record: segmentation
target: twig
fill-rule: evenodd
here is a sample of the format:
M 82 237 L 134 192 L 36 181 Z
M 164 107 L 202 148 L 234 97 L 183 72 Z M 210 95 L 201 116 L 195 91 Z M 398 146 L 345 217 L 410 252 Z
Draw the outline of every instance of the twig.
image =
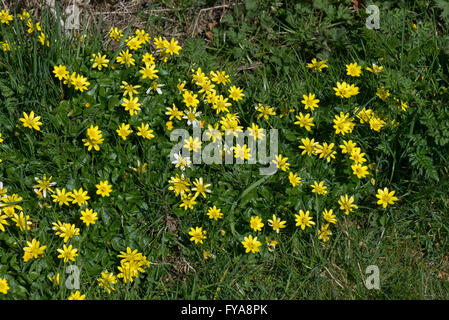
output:
M 193 37 L 195 34 L 196 29 L 197 29 L 199 18 L 203 12 L 204 12 L 217 9 L 226 8 L 230 7 L 232 5 L 223 4 L 225 5 L 221 5 L 208 8 L 204 8 L 200 10 L 195 20 L 195 23 L 192 32 L 191 36 Z M 234 5 L 236 4 L 231 4 Z

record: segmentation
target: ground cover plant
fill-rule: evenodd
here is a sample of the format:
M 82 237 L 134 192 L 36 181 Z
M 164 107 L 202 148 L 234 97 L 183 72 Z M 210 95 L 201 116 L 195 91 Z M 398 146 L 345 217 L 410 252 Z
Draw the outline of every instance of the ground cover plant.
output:
M 137 27 L 128 18 L 126 26 L 111 23 L 101 14 L 86 14 L 80 29 L 68 32 L 59 22 L 63 11 L 58 7 L 28 7 L 20 2 L 0 11 L 1 32 L 0 73 L 0 173 L 0 299 L 285 299 L 448 298 L 448 174 L 449 141 L 448 74 L 449 39 L 447 29 L 449 7 L 444 1 L 374 2 L 380 11 L 380 30 L 367 28 L 365 5 L 362 1 L 321 1 L 290 3 L 251 0 L 224 4 L 188 2 L 146 3 L 146 10 L 168 14 L 162 18 L 140 10 L 132 18 L 146 22 Z M 378 267 L 380 283 L 378 290 L 366 286 L 367 266 Z M 168 33 L 161 21 L 171 21 Z

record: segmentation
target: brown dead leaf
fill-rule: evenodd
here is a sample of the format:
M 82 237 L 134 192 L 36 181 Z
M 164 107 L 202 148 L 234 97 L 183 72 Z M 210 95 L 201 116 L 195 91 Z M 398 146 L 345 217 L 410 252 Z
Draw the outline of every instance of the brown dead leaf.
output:
M 214 35 L 211 31 L 207 31 L 206 33 L 205 31 L 205 35 L 206 35 L 208 39 L 212 41 L 214 39 Z

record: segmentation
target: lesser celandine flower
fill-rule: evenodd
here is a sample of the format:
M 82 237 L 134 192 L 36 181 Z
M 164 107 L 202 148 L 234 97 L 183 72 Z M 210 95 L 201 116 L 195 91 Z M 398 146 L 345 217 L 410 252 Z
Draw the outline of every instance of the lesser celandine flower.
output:
M 195 244 L 199 243 L 203 244 L 203 240 L 206 239 L 206 231 L 201 229 L 203 228 L 202 227 L 198 227 L 194 228 L 192 227 L 189 232 L 190 237 L 191 235 L 190 241 L 195 242 Z
M 289 181 L 292 186 L 295 187 L 299 184 L 300 184 L 302 179 L 296 174 L 298 173 L 294 173 L 290 171 L 289 174 Z
M 100 196 L 104 197 L 109 197 L 111 192 L 112 192 L 112 187 L 107 180 L 103 181 L 100 181 L 96 186 L 97 189 L 96 194 L 102 195 Z
M 9 217 L 0 213 L 0 231 L 5 232 L 5 227 L 3 226 L 9 226 L 9 224 L 7 220 L 8 218 Z
M 322 225 L 320 230 L 318 232 L 319 236 L 318 237 L 319 240 L 323 240 L 323 242 L 327 242 L 332 234 L 332 232 L 327 228 L 329 228 L 329 224 L 325 224 L 327 225 Z
M 322 213 L 324 218 L 327 222 L 335 224 L 337 220 L 336 221 L 336 217 L 333 213 L 333 211 L 332 209 L 326 210 L 328 209 L 324 209 L 324 211 Z
M 245 95 L 243 94 L 243 90 L 240 88 L 235 86 L 231 86 L 229 90 L 228 89 L 229 95 L 229 97 L 235 101 L 237 101 L 242 100 Z
M 303 231 L 306 227 L 310 227 L 315 224 L 316 223 L 312 221 L 312 217 L 310 217 L 310 212 L 307 210 L 304 214 L 304 211 L 303 210 L 299 210 L 299 214 L 295 214 L 295 216 L 296 226 L 300 226 Z
M 81 210 L 81 221 L 83 221 L 88 227 L 91 223 L 93 226 L 96 222 L 97 219 L 98 221 L 97 213 L 95 212 L 91 209 Z
M 134 66 L 135 64 L 135 60 L 132 55 L 131 52 L 130 54 L 128 49 L 125 51 L 122 50 L 117 58 L 117 62 L 123 65 L 126 65 L 126 67 Z
M 355 63 L 351 63 L 348 65 L 346 65 L 347 75 L 349 75 L 353 77 L 360 77 L 360 76 L 362 72 L 361 70 L 361 66 L 358 65 L 357 62 L 353 62 Z
M 306 110 L 310 108 L 312 112 L 315 108 L 318 108 L 318 104 L 320 101 L 320 100 L 315 98 L 315 94 L 310 93 L 307 95 L 303 95 L 303 99 L 301 102 Z
M 268 219 L 268 225 L 271 226 L 276 233 L 279 233 L 280 229 L 285 228 L 286 226 L 286 221 L 281 221 L 281 218 L 276 217 L 273 213 L 272 219 Z
M 32 241 L 27 241 L 27 246 L 23 249 L 25 253 L 23 257 L 24 261 L 25 262 L 26 262 L 34 258 L 38 258 L 39 256 L 43 256 L 46 248 L 46 246 L 40 246 L 40 242 L 35 239 L 32 239 Z
M 212 185 L 210 184 L 204 184 L 203 179 L 201 176 L 199 179 L 195 179 L 195 180 L 193 183 L 194 187 L 191 188 L 191 190 L 195 192 L 195 199 L 199 195 L 201 194 L 205 199 L 206 197 L 206 193 L 211 193 L 211 190 L 208 188 Z
M 241 242 L 246 250 L 245 252 L 247 253 L 252 252 L 252 253 L 256 253 L 260 251 L 259 247 L 262 245 L 260 241 L 257 240 L 257 237 L 252 238 L 254 237 L 251 235 L 247 236 L 249 237 L 244 237 L 244 240 Z
M 26 217 L 23 213 L 23 212 L 18 213 L 20 214 L 14 213 L 14 214 L 11 220 L 15 222 L 16 222 L 16 226 L 23 232 L 26 230 L 29 230 L 29 226 L 32 225 L 32 221 L 31 223 L 30 218 L 27 214 Z
M 138 97 L 133 97 L 131 94 L 129 98 L 130 99 L 123 98 L 123 101 L 122 106 L 124 106 L 126 111 L 130 111 L 129 112 L 132 117 L 133 115 L 139 113 L 137 112 L 141 110 L 140 106 L 142 105 L 138 102 Z
M 73 198 L 72 201 L 73 204 L 77 204 L 81 207 L 83 204 L 87 204 L 87 200 L 91 199 L 90 198 L 90 196 L 88 196 L 88 190 L 84 191 L 83 188 L 78 189 L 80 190 L 73 190 L 72 195 Z
M 353 196 L 349 197 L 346 193 L 345 195 L 340 196 L 340 200 L 338 202 L 339 205 L 341 210 L 345 210 L 345 214 L 347 215 L 355 209 L 359 208 L 358 207 L 355 203 L 354 205 L 354 198 Z
M 71 294 L 68 298 L 68 300 L 85 300 L 86 296 L 85 294 L 81 295 L 80 291 L 78 289 L 77 291 Z
M 326 64 L 327 60 L 319 61 L 318 62 L 316 58 L 313 58 L 311 62 L 311 63 L 306 64 L 308 65 L 306 66 L 314 71 L 318 71 L 321 72 L 322 70 L 323 69 L 328 67 Z
M 8 26 L 13 19 L 13 17 L 9 12 L 9 10 L 1 10 L 0 15 L 0 22 L 3 24 L 7 24 Z
M 51 196 L 53 199 L 54 197 L 53 202 L 57 202 L 59 205 L 60 206 L 65 205 L 70 206 L 70 202 L 73 200 L 71 198 L 73 193 L 69 192 L 66 193 L 66 189 L 64 187 L 61 191 L 58 187 L 56 190 L 56 195 L 51 195 Z
M 37 178 L 39 177 L 34 177 L 37 182 L 37 184 L 33 186 L 33 188 L 37 188 L 39 192 L 42 192 L 43 197 L 46 198 L 47 191 L 54 193 L 53 189 L 51 187 L 57 184 L 55 183 L 57 182 L 51 182 L 52 177 L 50 176 L 47 180 L 46 174 L 44 174 L 42 179 Z
M 22 123 L 23 121 L 23 126 L 25 127 L 39 131 L 40 131 L 40 127 L 42 124 L 43 123 L 38 120 L 40 120 L 40 116 L 36 116 L 34 115 L 34 111 L 31 111 L 28 116 L 24 111 L 23 114 L 24 117 L 19 119 Z
M 97 53 L 95 56 L 95 54 L 91 55 L 94 57 L 89 60 L 92 62 L 93 62 L 92 68 L 96 68 L 100 71 L 103 69 L 101 68 L 106 68 L 108 67 L 109 59 L 106 58 L 106 55 L 101 55 L 101 53 Z
M 69 71 L 68 71 L 66 66 L 62 65 L 58 65 L 60 66 L 54 66 L 54 68 L 53 73 L 56 75 L 54 76 L 60 80 L 67 79 L 69 78 Z
M 112 286 L 117 283 L 117 279 L 115 275 L 111 272 L 108 272 L 108 270 L 105 271 L 101 273 L 101 278 L 99 278 L 97 279 L 99 287 L 103 287 L 105 291 L 106 291 L 110 294 L 113 291 L 115 291 L 115 288 Z
M 58 258 L 63 259 L 64 263 L 66 263 L 70 261 L 75 261 L 75 259 L 78 255 L 78 249 L 72 247 L 72 245 L 70 245 L 67 247 L 64 243 L 63 248 L 64 249 L 57 249 L 57 252 L 59 252 Z
M 8 284 L 8 282 L 6 278 L 0 278 L 0 293 L 5 294 L 5 296 L 8 292 L 10 288 Z
M 261 231 L 264 224 L 259 216 L 252 216 L 250 220 L 250 228 L 254 230 L 255 231 Z
M 280 153 L 279 155 L 275 155 L 275 159 L 272 160 L 272 163 L 276 165 L 276 167 L 281 169 L 282 171 L 286 171 L 288 170 L 290 165 L 288 162 L 288 158 L 287 157 L 283 157 Z
M 300 111 L 299 116 L 297 116 L 295 117 L 299 120 L 293 123 L 296 125 L 300 125 L 298 126 L 303 127 L 308 131 L 311 131 L 311 127 L 315 126 L 313 122 L 314 117 L 313 119 L 310 114 L 303 115 Z
M 123 36 L 123 32 L 122 30 L 117 28 L 118 27 L 111 27 L 109 34 L 111 39 L 116 40 L 114 41 L 119 41 Z
M 324 181 L 319 182 L 319 183 L 316 181 L 315 180 L 313 185 L 311 185 L 312 189 L 312 192 L 317 194 L 320 195 L 325 195 L 327 192 L 327 186 L 324 185 Z
M 179 55 L 179 51 L 183 48 L 182 47 L 178 45 L 178 41 L 176 41 L 173 37 L 170 42 L 164 42 L 164 48 L 166 52 L 167 53 L 171 55 L 175 54 L 178 55 Z
M 315 153 L 315 149 L 318 143 L 313 140 L 315 139 L 303 138 L 302 137 L 301 142 L 304 144 L 298 147 L 303 150 L 301 154 L 301 155 L 308 154 L 306 155 L 311 156 Z
M 132 133 L 134 131 L 130 129 L 130 125 L 128 124 L 122 123 L 116 131 L 119 136 L 124 140 L 126 141 L 128 135 Z
M 87 78 L 81 75 L 74 72 L 73 72 L 70 77 L 70 84 L 74 86 L 75 90 L 82 92 L 88 89 L 88 87 L 90 84 L 87 80 Z
M 259 119 L 263 117 L 266 120 L 268 120 L 270 116 L 272 116 L 276 115 L 276 113 L 273 107 L 268 106 L 264 106 L 261 104 L 259 104 L 257 108 L 256 106 L 256 110 L 260 113 L 259 114 L 257 117 L 257 119 Z
M 382 191 L 382 189 L 378 189 L 376 196 L 379 200 L 378 199 L 377 204 L 382 205 L 384 209 L 385 208 L 390 204 L 395 204 L 393 203 L 399 199 L 393 195 L 396 193 L 393 191 L 389 192 L 388 188 L 385 187 Z
M 149 129 L 149 124 L 147 124 L 141 123 L 141 125 L 138 129 L 137 135 L 142 137 L 142 138 L 150 140 L 155 137 L 153 133 L 155 131 L 151 129 Z
M 215 204 L 213 207 L 209 207 L 207 214 L 209 218 L 217 221 L 218 219 L 222 218 L 223 214 L 219 208 L 216 208 Z

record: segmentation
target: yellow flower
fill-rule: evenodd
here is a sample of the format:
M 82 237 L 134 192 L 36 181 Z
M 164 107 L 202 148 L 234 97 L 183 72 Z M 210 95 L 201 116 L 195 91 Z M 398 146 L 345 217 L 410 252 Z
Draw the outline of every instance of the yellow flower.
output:
M 273 213 L 273 218 L 268 220 L 268 225 L 271 226 L 276 233 L 279 233 L 279 230 L 286 227 L 286 221 L 281 221 L 281 218 L 277 218 Z
M 52 202 L 56 202 L 60 205 L 59 206 L 65 205 L 64 204 L 68 206 L 70 205 L 69 202 L 73 200 L 71 198 L 73 193 L 69 192 L 66 193 L 66 189 L 64 187 L 61 191 L 58 187 L 56 190 L 56 195 L 52 195 L 50 196 L 54 198 Z
M 27 241 L 27 247 L 24 247 L 24 257 L 23 255 L 24 262 L 26 262 L 34 258 L 36 258 L 37 259 L 41 254 L 43 257 L 46 246 L 40 246 L 40 242 L 35 239 L 32 239 L 32 241 Z
M 32 221 L 31 223 L 30 218 L 28 215 L 24 216 L 23 212 L 21 212 L 18 214 L 14 213 L 13 217 L 11 220 L 15 222 L 16 222 L 16 226 L 22 231 L 29 230 L 29 226 L 32 225 Z
M 382 191 L 382 189 L 378 189 L 376 196 L 379 200 L 378 199 L 377 204 L 382 205 L 384 209 L 385 208 L 386 208 L 388 204 L 395 204 L 393 203 L 399 199 L 393 195 L 396 193 L 393 191 L 389 192 L 388 188 L 385 187 Z
M 189 151 L 193 151 L 196 152 L 200 150 L 202 145 L 202 143 L 197 136 L 194 140 L 192 137 L 189 137 L 189 139 L 185 139 L 184 142 L 185 143 L 183 147 L 189 149 Z
M 311 185 L 312 189 L 312 192 L 317 194 L 319 195 L 323 195 L 327 194 L 327 186 L 324 186 L 324 181 L 319 182 L 319 183 L 316 181 L 315 180 L 313 185 Z
M 304 144 L 298 147 L 303 150 L 301 154 L 302 155 L 306 154 L 309 156 L 311 156 L 313 154 L 315 154 L 315 149 L 318 143 L 313 140 L 315 139 L 303 138 L 302 137 L 301 142 Z
M 4 294 L 8 294 L 7 293 L 10 288 L 8 284 L 8 282 L 6 278 L 0 278 L 0 293 Z
M 54 66 L 54 68 L 53 73 L 56 75 L 54 76 L 60 80 L 67 79 L 69 78 L 69 71 L 68 71 L 66 66 L 62 65 L 58 65 L 60 66 Z
M 381 86 L 381 87 L 377 89 L 376 96 L 378 96 L 382 101 L 386 101 L 390 94 L 389 90 L 384 88 L 384 86 Z
M 69 300 L 85 300 L 86 296 L 85 294 L 81 295 L 80 291 L 77 290 L 76 292 L 71 294 L 68 299 Z
M 252 253 L 256 253 L 260 251 L 259 247 L 261 246 L 261 242 L 257 240 L 257 237 L 254 237 L 253 239 L 252 235 L 247 236 L 249 237 L 244 237 L 244 240 L 241 242 L 246 250 L 245 252 L 247 253 L 252 252 Z
M 88 226 L 91 224 L 93 225 L 97 222 L 95 221 L 98 220 L 97 213 L 95 212 L 91 209 L 81 210 L 81 215 L 82 215 L 80 219 Z
M 206 198 L 206 193 L 211 193 L 211 191 L 212 190 L 208 189 L 211 185 L 212 184 L 204 184 L 203 179 L 201 176 L 199 179 L 195 179 L 195 180 L 193 183 L 194 187 L 191 188 L 191 190 L 196 192 L 194 198 L 198 197 L 199 193 L 200 194 L 205 198 Z
M 300 184 L 302 179 L 300 179 L 302 178 L 297 176 L 297 173 L 294 173 L 290 171 L 289 174 L 289 181 L 293 187 L 295 187 L 299 184 Z
M 171 121 L 167 121 L 166 123 L 166 127 L 168 131 L 171 131 L 173 128 L 173 122 Z
M 100 71 L 101 71 L 103 67 L 107 68 L 109 61 L 109 59 L 106 59 L 106 55 L 101 55 L 101 53 L 97 53 L 97 55 L 93 54 L 93 58 L 89 60 L 92 62 L 94 62 L 92 66 L 92 68 L 96 68 Z
M 213 219 L 217 221 L 218 219 L 222 218 L 223 214 L 221 211 L 221 209 L 217 209 L 215 205 L 213 207 L 209 207 L 207 214 L 210 219 Z
M 261 231 L 264 224 L 259 216 L 252 216 L 250 220 L 250 228 L 254 230 L 255 231 Z
M 287 157 L 283 157 L 280 153 L 279 155 L 275 155 L 275 159 L 272 160 L 272 164 L 273 163 L 278 167 L 276 168 L 281 168 L 282 171 L 286 171 L 288 170 L 290 165 L 288 162 L 288 158 Z
M 151 65 L 147 64 L 146 63 L 145 68 L 141 68 L 141 70 L 139 71 L 142 75 L 142 79 L 144 79 L 149 78 L 150 80 L 153 79 L 157 79 L 159 75 L 155 74 L 159 72 L 156 68 L 155 70 L 156 65 L 154 64 Z
M 349 75 L 353 77 L 360 77 L 360 76 L 362 72 L 361 70 L 361 66 L 358 65 L 357 62 L 353 62 L 355 63 L 351 63 L 348 65 L 346 65 L 347 75 Z
M 116 131 L 119 136 L 124 140 L 126 140 L 128 135 L 132 133 L 134 131 L 130 129 L 130 125 L 128 124 L 122 123 Z
M 303 95 L 303 100 L 300 102 L 305 105 L 305 108 L 306 110 L 310 108 L 312 112 L 315 108 L 318 108 L 318 104 L 320 101 L 319 99 L 315 99 L 315 94 L 309 93 L 309 95 Z
M 142 138 L 150 140 L 155 137 L 153 134 L 154 130 L 150 129 L 149 128 L 149 124 L 147 124 L 141 123 L 141 125 L 138 129 L 137 135 L 142 137 Z
M 3 226 L 9 226 L 9 223 L 7 221 L 8 216 L 6 215 L 4 215 L 0 214 L 0 231 L 4 232 L 5 231 L 5 227 Z
M 377 66 L 376 64 L 372 64 L 372 67 L 367 67 L 366 70 L 374 74 L 378 74 L 383 70 L 383 66 Z
M 98 129 L 98 126 L 95 126 L 95 128 L 92 124 L 87 130 L 87 138 L 81 140 L 83 141 L 85 146 L 88 146 L 88 150 L 89 152 L 93 148 L 97 151 L 101 150 L 100 149 L 99 145 L 103 143 L 104 139 L 102 137 L 102 131 Z
M 3 24 L 7 24 L 8 26 L 13 19 L 13 17 L 9 12 L 9 10 L 1 10 L 0 15 L 0 22 Z
M 180 46 L 178 46 L 178 41 L 176 41 L 173 37 L 170 42 L 164 42 L 164 48 L 166 52 L 167 53 L 171 55 L 175 54 L 178 55 L 179 55 L 179 51 L 183 48 Z
M 357 176 L 357 178 L 361 179 L 362 178 L 369 174 L 368 169 L 368 167 L 361 164 L 355 164 L 351 166 L 352 170 L 353 170 L 353 174 Z
M 125 107 L 125 111 L 129 111 L 130 115 L 132 116 L 142 109 L 140 108 L 141 104 L 138 101 L 138 97 L 133 98 L 133 97 L 134 96 L 130 95 L 129 99 L 123 98 L 123 101 L 122 106 Z
M 195 107 L 199 104 L 199 100 L 197 99 L 197 95 L 190 91 L 186 90 L 183 94 L 183 100 L 186 106 L 189 107 Z
M 324 209 L 324 211 L 322 213 L 324 218 L 327 222 L 335 224 L 337 220 L 335 218 L 337 217 L 333 214 L 333 210 L 331 208 L 330 210 Z
M 230 82 L 229 78 L 229 74 L 228 76 L 225 71 L 215 71 L 217 72 L 211 71 L 210 73 L 210 77 L 212 81 L 218 83 L 216 84 L 221 84 L 226 85 L 227 82 Z
M 87 80 L 87 78 L 74 72 L 73 72 L 71 76 L 70 77 L 70 84 L 74 86 L 76 91 L 77 90 L 78 90 L 82 92 L 88 89 L 88 87 L 90 84 Z
M 306 127 L 304 128 L 308 131 L 311 131 L 311 127 L 315 126 L 313 122 L 313 120 L 314 118 L 309 115 L 311 114 L 307 114 L 304 116 L 300 111 L 299 116 L 297 116 L 295 117 L 299 120 L 293 123 L 296 125 L 300 125 L 300 127 Z
M 40 116 L 34 116 L 34 111 L 31 111 L 29 115 L 27 115 L 24 111 L 23 114 L 24 117 L 19 119 L 22 123 L 23 121 L 23 126 L 32 129 L 36 129 L 34 130 L 40 131 L 40 127 L 42 124 L 43 123 L 38 120 L 40 120 Z
M 87 204 L 87 200 L 91 199 L 89 198 L 91 197 L 87 195 L 88 193 L 88 191 L 84 191 L 83 188 L 78 189 L 80 190 L 73 190 L 72 197 L 73 197 L 72 202 L 73 204 L 77 204 L 81 207 L 84 204 L 88 205 Z
M 309 216 L 310 214 L 308 210 L 304 213 L 304 211 L 300 209 L 299 214 L 300 215 L 296 214 L 295 215 L 296 226 L 300 226 L 303 231 L 306 227 L 310 227 L 316 223 L 312 221 L 312 217 Z
M 308 65 L 306 66 L 314 71 L 318 71 L 321 72 L 322 70 L 323 69 L 328 67 L 326 64 L 327 60 L 319 61 L 318 62 L 316 58 L 313 58 L 311 62 L 311 63 L 306 64 Z
M 103 287 L 105 291 L 106 291 L 110 294 L 113 291 L 115 291 L 115 288 L 112 286 L 117 283 L 117 279 L 115 275 L 111 272 L 108 272 L 108 270 L 105 271 L 101 273 L 101 278 L 99 278 L 97 279 L 99 287 Z
M 236 101 L 242 100 L 245 95 L 244 96 L 243 91 L 242 89 L 235 86 L 231 86 L 229 90 L 228 89 L 229 95 L 229 97 Z
M 190 237 L 191 235 L 190 241 L 195 242 L 195 244 L 199 243 L 203 244 L 203 240 L 206 239 L 206 231 L 201 229 L 203 228 L 202 227 L 198 227 L 194 228 L 192 227 L 189 232 Z
M 346 193 L 345 195 L 340 196 L 340 200 L 338 202 L 339 205 L 341 210 L 345 210 L 345 214 L 347 215 L 355 209 L 359 208 L 358 207 L 357 205 L 352 202 L 354 202 L 354 198 L 353 196 L 349 197 Z
M 134 66 L 135 64 L 135 60 L 129 52 L 128 48 L 126 51 L 124 51 L 122 50 L 117 58 L 117 62 L 118 62 L 123 65 L 124 63 L 126 66 L 127 67 Z
M 259 113 L 259 114 L 257 117 L 257 119 L 259 119 L 263 117 L 266 120 L 270 119 L 269 118 L 269 116 L 273 116 L 276 115 L 275 109 L 269 106 L 264 106 L 260 104 L 258 104 L 260 105 L 256 108 Z
M 72 248 L 72 244 L 67 247 L 64 243 L 63 248 L 64 249 L 57 249 L 57 252 L 59 252 L 58 258 L 63 259 L 64 263 L 66 263 L 69 261 L 75 261 L 75 259 L 78 255 L 77 251 L 79 250 L 75 248 Z
M 107 180 L 105 181 L 100 181 L 96 186 L 97 189 L 96 194 L 102 195 L 100 196 L 104 197 L 109 197 L 111 192 L 112 192 L 112 187 Z
M 119 41 L 123 36 L 123 32 L 122 30 L 117 28 L 118 27 L 111 27 L 109 34 L 111 39 L 116 40 L 114 41 Z
M 319 236 L 318 237 L 319 240 L 323 240 L 323 242 L 327 242 L 332 234 L 332 232 L 328 229 L 329 225 L 330 224 L 325 224 L 327 225 L 322 225 L 320 230 L 318 232 Z

